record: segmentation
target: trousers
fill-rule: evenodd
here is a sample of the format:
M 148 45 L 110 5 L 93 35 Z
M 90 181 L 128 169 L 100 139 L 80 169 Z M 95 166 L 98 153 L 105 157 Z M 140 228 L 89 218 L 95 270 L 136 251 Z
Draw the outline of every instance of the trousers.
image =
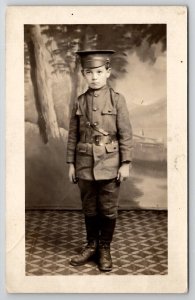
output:
M 120 188 L 120 184 L 116 180 L 116 178 L 113 179 L 92 181 L 90 180 L 79 179 L 78 184 L 80 191 L 82 204 L 82 208 L 85 216 L 92 216 L 99 215 L 103 217 L 106 217 L 110 219 L 115 219 L 118 214 L 119 192 Z

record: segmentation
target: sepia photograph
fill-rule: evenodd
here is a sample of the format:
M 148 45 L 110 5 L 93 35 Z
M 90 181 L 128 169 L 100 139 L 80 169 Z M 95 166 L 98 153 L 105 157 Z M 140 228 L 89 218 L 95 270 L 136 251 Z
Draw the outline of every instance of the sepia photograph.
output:
M 123 24 L 89 25 L 24 25 L 25 81 L 25 189 L 26 211 L 26 275 L 36 275 L 101 274 L 102 271 L 122 275 L 128 274 L 139 275 L 167 274 L 167 179 L 166 64 L 166 24 Z M 70 258 L 77 252 L 77 256 Z
M 19 155 L 22 162 L 15 184 L 20 187 L 17 194 L 21 196 L 20 215 L 13 211 L 10 194 L 8 190 L 9 204 L 7 208 L 9 220 L 18 220 L 8 224 L 8 231 L 13 233 L 13 223 L 19 232 L 22 227 L 22 237 L 14 244 L 20 247 L 21 254 L 17 253 L 21 269 L 22 279 L 16 283 L 12 283 L 17 273 L 12 273 L 9 267 L 12 260 L 16 260 L 16 256 L 7 257 L 9 291 L 29 292 L 68 292 L 73 289 L 75 276 L 79 278 L 78 292 L 95 292 L 116 292 L 155 291 L 155 286 L 142 289 L 139 284 L 143 279 L 147 283 L 157 280 L 161 292 L 175 269 L 177 241 L 168 238 L 179 235 L 178 228 L 174 227 L 180 219 L 183 226 L 183 243 L 177 259 L 182 263 L 179 267 L 182 283 L 179 287 L 178 281 L 173 279 L 173 290 L 184 292 L 187 288 L 186 275 L 186 216 L 187 196 L 185 186 L 180 185 L 179 189 L 170 196 L 170 190 L 176 183 L 178 174 L 185 176 L 186 152 L 185 111 L 180 108 L 188 106 L 184 99 L 174 111 L 176 100 L 169 96 L 171 88 L 186 91 L 184 81 L 180 88 L 173 81 L 170 56 L 174 60 L 171 45 L 174 34 L 170 34 L 167 18 L 157 18 L 161 11 L 156 7 L 156 18 L 152 19 L 152 11 L 145 8 L 148 19 L 138 18 L 139 8 L 133 10 L 136 17 L 131 20 L 125 12 L 125 8 L 120 8 L 126 17 L 122 19 L 108 18 L 106 14 L 108 7 L 104 7 L 105 22 L 102 15 L 99 20 L 87 20 L 87 7 L 85 20 L 79 16 L 74 15 L 78 12 L 70 7 L 63 8 L 70 18 L 61 22 L 62 14 L 56 9 L 56 22 L 49 18 L 45 18 L 44 9 L 39 10 L 40 16 L 27 22 L 27 17 L 33 15 L 30 8 L 10 9 L 8 33 L 10 33 L 12 15 L 21 17 L 20 30 L 20 60 L 19 65 L 21 77 L 18 87 L 21 93 L 20 102 L 21 111 L 15 111 L 20 128 L 15 127 L 8 137 L 18 136 L 22 151 Z M 177 212 L 184 215 L 172 217 L 175 193 L 183 193 Z M 175 14 L 184 18 L 181 28 L 185 32 L 185 25 L 186 12 L 184 7 L 178 7 Z M 185 33 L 182 41 L 184 50 L 179 58 L 179 65 L 186 65 Z M 180 138 L 176 132 L 179 119 L 184 131 Z M 175 10 L 166 8 L 163 16 L 171 17 Z M 113 282 L 117 279 L 118 287 L 113 284 L 106 289 L 104 281 Z M 13 111 L 8 120 L 13 121 L 14 110 L 8 104 L 7 113 Z M 136 281 L 134 287 L 128 287 L 129 277 Z M 178 145 L 171 144 L 182 140 L 184 147 L 178 150 Z M 71 282 L 70 288 L 62 287 L 62 282 Z M 178 69 L 178 73 L 185 77 L 187 72 Z M 16 76 L 12 75 L 16 89 L 18 82 Z M 14 241 L 14 235 L 8 241 L 8 246 Z M 49 283 L 41 288 L 42 280 Z M 93 281 L 92 289 L 85 287 Z M 55 288 L 50 285 L 55 279 Z M 89 14 L 94 8 L 88 7 Z M 27 283 L 22 289 L 23 280 Z M 170 285 L 166 291 L 172 290 Z M 122 285 L 126 282 L 126 288 Z

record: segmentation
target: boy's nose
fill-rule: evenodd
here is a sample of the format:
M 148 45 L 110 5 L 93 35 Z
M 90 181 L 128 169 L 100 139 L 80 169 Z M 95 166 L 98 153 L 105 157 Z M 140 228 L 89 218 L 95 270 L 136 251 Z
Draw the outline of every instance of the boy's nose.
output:
M 95 79 L 97 79 L 97 74 L 94 73 L 92 76 L 93 81 Z

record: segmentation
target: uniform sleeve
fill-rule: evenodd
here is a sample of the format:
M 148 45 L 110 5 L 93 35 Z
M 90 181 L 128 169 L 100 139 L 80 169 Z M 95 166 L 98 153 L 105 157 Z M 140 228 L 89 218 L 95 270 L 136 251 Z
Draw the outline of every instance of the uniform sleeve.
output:
M 76 114 L 77 107 L 77 103 L 76 101 L 73 107 L 71 116 L 70 120 L 68 137 L 67 144 L 67 153 L 66 162 L 69 163 L 74 163 L 75 161 L 75 157 L 76 147 L 78 140 L 78 120 Z
M 130 124 L 129 114 L 126 103 L 125 98 L 121 95 L 119 95 L 119 98 L 117 102 L 117 124 L 118 136 L 119 142 L 120 156 L 121 163 L 127 161 L 132 161 L 133 140 L 132 129 L 131 122 Z

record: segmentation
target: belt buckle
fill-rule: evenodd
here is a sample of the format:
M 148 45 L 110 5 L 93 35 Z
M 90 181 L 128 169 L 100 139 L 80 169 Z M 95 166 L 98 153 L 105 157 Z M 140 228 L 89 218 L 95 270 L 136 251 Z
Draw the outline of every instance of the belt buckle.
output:
M 110 135 L 106 136 L 107 140 L 106 139 L 106 144 L 112 144 L 113 142 L 112 136 Z
M 95 137 L 94 135 L 95 142 L 94 142 L 96 146 L 102 146 L 103 145 L 102 140 L 100 135 L 96 135 Z

